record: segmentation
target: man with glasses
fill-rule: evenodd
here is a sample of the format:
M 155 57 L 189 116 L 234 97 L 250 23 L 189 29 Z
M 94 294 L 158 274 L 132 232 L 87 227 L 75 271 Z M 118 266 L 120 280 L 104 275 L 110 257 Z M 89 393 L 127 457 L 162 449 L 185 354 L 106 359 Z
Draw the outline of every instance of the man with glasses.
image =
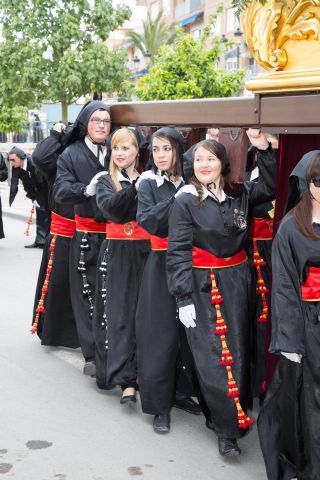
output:
M 93 101 L 86 104 L 79 114 L 67 139 L 67 147 L 60 156 L 57 163 L 57 174 L 54 186 L 54 195 L 57 202 L 73 205 L 75 211 L 76 231 L 70 245 L 70 282 L 72 306 L 76 321 L 81 348 L 85 361 L 83 373 L 91 376 L 95 376 L 95 350 L 92 329 L 92 321 L 94 301 L 96 266 L 101 242 L 105 237 L 106 224 L 105 220 L 97 207 L 95 199 L 96 187 L 99 176 L 106 174 L 107 161 L 106 157 L 107 153 L 106 140 L 110 132 L 111 123 L 110 110 L 107 105 L 99 101 Z

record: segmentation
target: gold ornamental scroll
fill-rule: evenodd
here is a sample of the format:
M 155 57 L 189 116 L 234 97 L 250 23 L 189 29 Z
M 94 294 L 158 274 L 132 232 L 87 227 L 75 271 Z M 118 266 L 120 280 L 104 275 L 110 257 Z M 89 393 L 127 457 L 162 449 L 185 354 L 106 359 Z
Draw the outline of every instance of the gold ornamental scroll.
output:
M 282 1 L 268 0 L 263 4 L 253 0 L 247 9 L 243 12 L 242 19 L 245 40 L 249 50 L 257 63 L 270 72 L 269 74 L 262 74 L 246 83 L 246 88 L 256 93 L 316 90 L 320 89 L 320 0 L 305 1 L 301 0 L 286 0 Z

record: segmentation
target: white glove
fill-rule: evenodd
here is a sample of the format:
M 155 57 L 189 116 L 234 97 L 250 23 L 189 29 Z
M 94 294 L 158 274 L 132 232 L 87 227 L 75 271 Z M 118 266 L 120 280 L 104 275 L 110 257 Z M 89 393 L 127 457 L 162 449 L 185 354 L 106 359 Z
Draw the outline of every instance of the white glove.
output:
M 179 318 L 183 325 L 187 328 L 191 327 L 192 328 L 196 327 L 196 322 L 195 324 L 196 316 L 195 308 L 194 304 L 192 304 L 179 308 Z
M 89 185 L 86 186 L 85 194 L 88 196 L 94 196 L 96 193 L 96 186 L 100 177 L 109 173 L 105 171 L 104 171 L 96 174 L 91 180 L 89 184 Z
M 35 208 L 40 208 L 40 206 L 37 201 L 38 200 L 33 200 L 33 202 L 32 202 Z
M 289 360 L 297 363 L 301 363 L 302 354 L 293 353 L 281 352 L 281 354 Z

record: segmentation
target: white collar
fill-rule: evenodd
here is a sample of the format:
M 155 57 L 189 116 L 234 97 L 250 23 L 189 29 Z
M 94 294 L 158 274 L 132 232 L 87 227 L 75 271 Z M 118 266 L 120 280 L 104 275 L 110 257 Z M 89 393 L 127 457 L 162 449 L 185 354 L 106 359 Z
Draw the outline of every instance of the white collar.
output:
M 26 171 L 27 169 L 27 159 L 28 161 L 27 156 L 24 160 L 21 168 Z
M 165 180 L 172 183 L 175 187 L 176 188 L 178 188 L 183 180 L 180 176 L 176 182 L 172 182 L 165 172 L 165 174 L 164 174 L 158 169 L 156 173 L 152 170 L 148 170 L 142 173 L 139 178 L 138 182 L 139 183 L 135 185 L 138 187 L 142 180 L 146 179 L 150 179 L 155 180 L 158 188 L 163 185 Z
M 177 192 L 176 196 L 181 195 L 179 194 L 186 193 L 191 194 L 198 197 L 199 196 L 195 186 L 193 185 L 185 185 Z M 227 197 L 224 191 L 222 189 L 222 197 L 220 201 L 219 199 L 208 190 L 204 187 L 202 185 L 204 195 L 203 196 L 204 200 L 205 199 L 209 196 L 219 203 L 221 203 L 226 200 Z
M 99 145 L 95 144 L 90 140 L 88 136 L 85 137 L 85 142 L 88 147 L 97 158 L 98 153 L 99 151 L 99 162 L 100 162 L 103 167 L 104 165 L 105 154 L 100 150 L 99 149 Z M 106 154 L 106 151 L 105 152 Z
M 312 219 L 312 223 L 320 224 L 320 218 L 313 217 Z
M 124 176 L 121 172 L 121 171 L 118 170 L 117 173 L 117 177 L 119 181 L 125 181 L 131 183 L 133 182 L 128 178 Z
M 259 177 L 259 169 L 257 165 L 250 173 L 250 181 L 252 181 Z

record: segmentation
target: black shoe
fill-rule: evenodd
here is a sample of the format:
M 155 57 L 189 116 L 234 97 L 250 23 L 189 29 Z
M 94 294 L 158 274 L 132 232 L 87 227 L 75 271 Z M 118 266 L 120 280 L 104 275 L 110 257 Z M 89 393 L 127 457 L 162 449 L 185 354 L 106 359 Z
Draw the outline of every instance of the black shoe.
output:
M 170 418 L 169 414 L 166 414 L 162 415 L 155 415 L 153 423 L 153 426 L 154 430 L 158 433 L 168 433 L 170 430 Z
M 24 248 L 39 248 L 43 249 L 44 248 L 44 244 L 39 244 L 35 242 L 34 243 L 29 245 L 25 245 Z
M 125 396 L 123 395 L 120 400 L 120 404 L 125 404 L 131 402 L 136 403 L 136 395 L 127 395 Z
M 190 397 L 185 397 L 185 398 L 178 400 L 176 399 L 173 405 L 175 407 L 195 415 L 201 415 L 202 411 L 200 405 L 196 402 Z
M 96 375 L 96 364 L 92 361 L 86 361 L 84 365 L 83 370 L 84 375 L 91 376 L 91 377 L 95 377 Z
M 221 456 L 237 456 L 241 454 L 241 451 L 237 443 L 236 439 L 228 438 L 222 438 L 218 437 L 218 440 L 219 452 Z

